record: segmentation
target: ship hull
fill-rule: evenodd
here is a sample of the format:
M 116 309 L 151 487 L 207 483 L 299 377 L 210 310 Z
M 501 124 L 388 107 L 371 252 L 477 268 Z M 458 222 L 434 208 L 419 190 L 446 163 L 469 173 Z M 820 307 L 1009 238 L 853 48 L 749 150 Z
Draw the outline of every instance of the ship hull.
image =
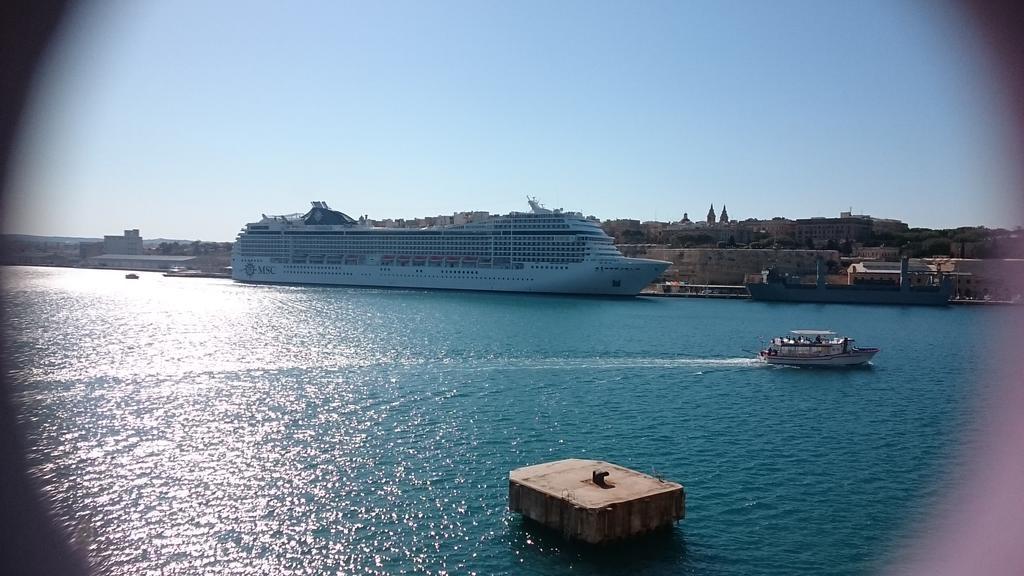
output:
M 778 356 L 767 355 L 763 352 L 758 356 L 763 362 L 773 365 L 800 366 L 851 366 L 864 364 L 870 361 L 879 351 L 878 349 L 869 349 L 865 348 L 839 354 L 810 357 Z
M 865 304 L 916 305 L 943 306 L 949 303 L 951 293 L 950 286 L 946 283 L 939 287 L 918 287 L 902 290 L 898 287 L 885 287 L 852 285 L 824 286 L 787 285 L 780 283 L 753 283 L 746 286 L 753 300 L 783 302 Z
M 269 284 L 319 284 L 323 285 L 502 292 L 520 292 L 593 295 L 634 296 L 659 277 L 670 264 L 664 261 L 631 258 L 620 260 L 614 267 L 585 262 L 565 265 L 527 264 L 522 269 L 459 266 L 354 264 L 350 265 L 282 264 L 259 259 L 246 258 L 233 260 L 232 277 L 239 282 Z

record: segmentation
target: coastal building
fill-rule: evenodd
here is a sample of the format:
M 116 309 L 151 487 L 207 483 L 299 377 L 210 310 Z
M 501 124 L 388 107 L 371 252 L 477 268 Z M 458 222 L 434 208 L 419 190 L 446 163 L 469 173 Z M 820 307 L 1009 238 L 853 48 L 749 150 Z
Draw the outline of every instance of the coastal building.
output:
M 625 235 L 632 236 L 642 235 L 642 229 L 640 220 L 630 219 L 617 219 L 615 220 L 608 220 L 602 223 L 601 227 L 608 235 L 620 240 Z
M 823 245 L 831 241 L 838 243 L 847 242 L 861 242 L 868 239 L 877 234 L 893 234 L 906 232 L 909 228 L 907 224 L 895 219 L 876 218 L 869 215 L 859 214 L 854 214 L 850 211 L 840 212 L 839 218 L 817 217 L 795 220 L 794 236 L 797 242 L 805 244 L 812 241 L 815 246 Z
M 462 225 L 471 223 L 484 221 L 490 217 L 490 213 L 486 211 L 469 211 L 465 212 L 461 212 L 453 214 L 453 225 Z
M 765 220 L 752 218 L 739 222 L 738 226 L 748 230 L 754 237 L 763 236 L 769 238 L 795 238 L 795 221 L 780 217 L 775 217 Z
M 663 242 L 675 245 L 691 246 L 712 245 L 720 243 L 725 243 L 729 245 L 746 244 L 751 241 L 751 230 L 740 223 L 731 220 L 724 204 L 720 216 L 716 212 L 712 203 L 704 221 L 693 222 L 685 211 L 682 220 L 660 226 L 658 232 Z
M 75 247 L 73 243 L 69 243 L 49 241 L 28 241 L 13 239 L 9 237 L 3 237 L 3 250 L 0 250 L 0 264 L 7 265 L 69 266 L 75 263 Z
M 799 219 L 795 221 L 794 235 L 797 243 L 818 246 L 822 246 L 831 241 L 838 243 L 849 241 L 854 242 L 861 242 L 870 238 L 872 231 L 872 220 L 859 217 L 843 217 L 837 218 L 815 217 L 813 218 Z
M 898 260 L 894 262 L 886 261 L 864 261 L 848 265 L 847 271 L 849 284 L 884 284 L 899 285 L 901 274 L 901 264 Z M 935 284 L 940 271 L 938 266 L 917 259 L 909 260 L 908 267 L 912 286 L 919 286 Z
M 748 274 L 758 274 L 769 267 L 781 272 L 797 274 L 815 274 L 817 258 L 839 264 L 839 253 L 834 250 L 787 250 L 739 248 L 735 249 L 705 248 L 672 248 L 661 246 L 620 246 L 622 254 L 668 261 L 672 263 L 663 275 L 666 280 L 683 284 L 716 285 L 741 285 Z
M 138 229 L 124 230 L 124 235 L 105 235 L 102 243 L 81 243 L 78 247 L 82 265 L 86 267 L 132 270 L 168 270 L 176 267 L 197 269 L 214 267 L 211 265 L 199 266 L 200 259 L 213 260 L 214 256 L 180 255 L 165 255 L 149 254 L 144 250 L 142 237 Z M 221 258 L 225 262 L 217 266 L 217 271 L 225 265 L 226 259 Z
M 490 217 L 490 213 L 485 211 L 465 211 L 446 215 L 442 215 L 409 219 L 398 219 L 366 220 L 372 226 L 387 228 L 411 228 L 416 229 L 439 226 L 464 225 L 470 223 L 483 221 Z
M 660 237 L 668 224 L 657 221 L 646 221 L 641 224 L 641 227 L 646 237 L 651 238 L 655 238 Z
M 661 226 L 660 235 L 666 244 L 699 246 L 723 243 L 731 245 L 749 243 L 751 239 L 750 230 L 736 223 L 725 225 L 717 224 L 709 227 L 704 221 L 687 224 L 678 223 Z
M 105 254 L 88 258 L 84 262 L 87 267 L 135 270 L 168 270 L 175 267 L 192 268 L 200 268 L 194 264 L 198 256 L 164 256 L 145 254 L 136 255 L 120 254 Z
M 951 258 L 934 258 L 922 260 L 932 265 L 944 274 L 953 276 L 955 297 L 961 299 L 988 299 L 1002 301 L 1020 301 L 1024 292 L 1024 287 L 1015 280 L 1024 277 L 1024 259 L 973 259 Z
M 103 254 L 130 255 L 139 255 L 143 254 L 143 241 L 138 229 L 125 230 L 123 235 L 105 235 L 103 243 Z
M 895 262 L 899 261 L 900 251 L 899 247 L 888 247 L 884 246 L 876 247 L 866 247 L 857 243 L 853 249 L 852 256 L 859 259 L 880 261 Z
M 905 223 L 896 219 L 876 218 L 869 215 L 860 215 L 854 214 L 850 211 L 840 213 L 840 218 L 856 218 L 868 221 L 871 223 L 873 233 L 878 234 L 890 234 L 903 233 L 909 231 L 909 226 Z
M 104 242 L 82 242 L 78 244 L 79 252 L 79 259 L 85 259 L 96 256 L 102 255 L 104 252 Z

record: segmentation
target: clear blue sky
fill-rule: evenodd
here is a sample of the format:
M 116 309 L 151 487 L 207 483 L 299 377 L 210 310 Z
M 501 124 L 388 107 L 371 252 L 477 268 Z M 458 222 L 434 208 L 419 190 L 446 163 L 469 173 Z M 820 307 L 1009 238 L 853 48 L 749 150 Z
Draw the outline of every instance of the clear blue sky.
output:
M 981 45 L 958 8 L 937 1 L 594 1 L 278 2 L 182 0 L 87 2 L 77 9 L 51 55 L 26 124 L 4 225 L 6 232 L 92 236 L 140 227 L 144 236 L 227 240 L 260 214 L 305 211 L 310 200 L 322 200 L 354 216 L 414 217 L 477 209 L 500 213 L 527 208 L 524 196 L 537 195 L 544 203 L 606 218 L 675 220 L 726 204 L 732 218 L 835 216 L 842 210 L 902 219 L 913 226 L 1016 225 L 1021 219 L 1008 211 L 1007 195 L 1019 192 L 1006 146 L 1008 124 Z

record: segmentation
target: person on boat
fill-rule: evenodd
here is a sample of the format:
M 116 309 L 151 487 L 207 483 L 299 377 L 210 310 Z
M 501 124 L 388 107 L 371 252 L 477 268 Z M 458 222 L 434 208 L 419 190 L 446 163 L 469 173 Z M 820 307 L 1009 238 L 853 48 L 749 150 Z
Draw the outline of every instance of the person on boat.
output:
M 848 344 L 849 340 L 848 337 L 844 337 L 842 341 L 842 353 L 846 353 L 848 349 Z

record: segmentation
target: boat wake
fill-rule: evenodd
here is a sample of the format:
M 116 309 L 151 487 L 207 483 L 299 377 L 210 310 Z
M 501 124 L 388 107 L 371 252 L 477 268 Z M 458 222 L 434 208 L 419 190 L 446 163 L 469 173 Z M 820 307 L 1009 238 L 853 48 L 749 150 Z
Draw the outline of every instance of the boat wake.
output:
M 455 363 L 449 367 L 459 370 L 483 371 L 496 370 L 566 370 L 639 369 L 675 369 L 682 368 L 697 369 L 696 376 L 705 373 L 699 369 L 732 368 L 747 368 L 763 365 L 755 358 L 651 358 L 645 357 L 623 358 L 545 358 L 521 359 L 511 358 L 500 360 L 493 359 L 478 361 L 466 361 Z

